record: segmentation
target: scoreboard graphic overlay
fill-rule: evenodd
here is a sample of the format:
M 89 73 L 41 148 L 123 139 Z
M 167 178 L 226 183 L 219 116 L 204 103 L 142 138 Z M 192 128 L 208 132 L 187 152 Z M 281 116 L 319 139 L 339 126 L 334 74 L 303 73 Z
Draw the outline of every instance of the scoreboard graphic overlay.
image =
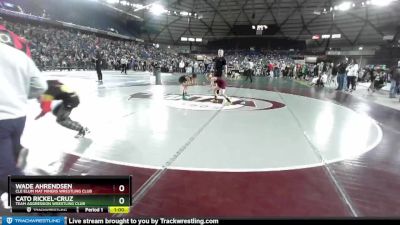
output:
M 9 205 L 13 213 L 21 212 L 28 213 L 54 213 L 58 212 L 85 213 L 128 213 L 131 205 L 132 187 L 132 176 L 9 176 Z

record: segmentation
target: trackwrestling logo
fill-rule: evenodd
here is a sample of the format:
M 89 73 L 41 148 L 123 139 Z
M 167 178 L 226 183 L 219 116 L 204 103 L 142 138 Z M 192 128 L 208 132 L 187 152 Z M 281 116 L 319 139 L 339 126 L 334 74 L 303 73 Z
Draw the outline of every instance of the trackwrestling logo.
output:
M 170 107 L 180 109 L 198 110 L 207 111 L 217 110 L 232 111 L 248 111 L 265 110 L 269 110 L 281 108 L 285 107 L 285 104 L 279 102 L 262 99 L 250 98 L 238 97 L 230 96 L 231 104 L 226 104 L 226 101 L 222 98 L 218 98 L 218 101 L 214 103 L 211 101 L 215 98 L 210 95 L 206 95 L 196 94 L 192 95 L 186 100 L 182 100 L 182 96 L 177 94 L 167 94 L 163 96 L 164 104 Z M 134 99 L 153 99 L 155 98 L 152 93 L 139 92 L 139 93 L 132 94 L 129 98 L 129 100 Z

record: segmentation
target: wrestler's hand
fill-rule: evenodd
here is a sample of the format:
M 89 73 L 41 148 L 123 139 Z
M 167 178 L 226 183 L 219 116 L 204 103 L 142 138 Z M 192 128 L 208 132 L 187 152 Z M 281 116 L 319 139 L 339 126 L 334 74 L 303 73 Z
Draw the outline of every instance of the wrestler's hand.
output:
M 37 120 L 44 116 L 47 112 L 43 111 L 37 116 L 36 116 L 35 120 Z

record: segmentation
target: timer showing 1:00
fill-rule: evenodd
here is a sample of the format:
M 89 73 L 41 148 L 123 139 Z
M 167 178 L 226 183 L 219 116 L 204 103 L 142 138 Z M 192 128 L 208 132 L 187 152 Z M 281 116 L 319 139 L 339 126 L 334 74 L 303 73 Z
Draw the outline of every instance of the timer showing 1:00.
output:
M 128 206 L 110 206 L 108 210 L 110 214 L 126 214 L 130 212 L 130 207 Z

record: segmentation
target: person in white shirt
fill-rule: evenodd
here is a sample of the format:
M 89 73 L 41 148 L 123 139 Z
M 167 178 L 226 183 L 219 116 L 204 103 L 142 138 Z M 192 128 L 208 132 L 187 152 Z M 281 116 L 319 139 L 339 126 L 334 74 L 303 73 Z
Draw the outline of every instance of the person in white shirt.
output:
M 346 91 L 349 91 L 350 85 L 351 83 L 351 87 L 350 91 L 352 91 L 356 90 L 356 82 L 358 75 L 359 67 L 357 63 L 354 59 L 351 59 L 350 64 L 348 65 L 346 69 L 347 71 L 347 87 Z
M 47 89 L 47 83 L 42 77 L 40 72 L 33 61 L 23 52 L 9 45 L 5 44 L 0 41 L 0 194 L 8 191 L 8 175 L 21 175 L 24 173 L 17 166 L 17 161 L 21 147 L 20 141 L 25 125 L 28 103 L 28 99 L 32 99 L 39 98 L 42 93 Z
M 179 68 L 181 73 L 184 73 L 184 70 L 185 64 L 183 60 L 181 60 L 179 64 Z
M 125 72 L 123 73 L 127 74 L 128 61 L 124 55 L 121 59 L 121 66 L 122 68 L 121 73 Z

